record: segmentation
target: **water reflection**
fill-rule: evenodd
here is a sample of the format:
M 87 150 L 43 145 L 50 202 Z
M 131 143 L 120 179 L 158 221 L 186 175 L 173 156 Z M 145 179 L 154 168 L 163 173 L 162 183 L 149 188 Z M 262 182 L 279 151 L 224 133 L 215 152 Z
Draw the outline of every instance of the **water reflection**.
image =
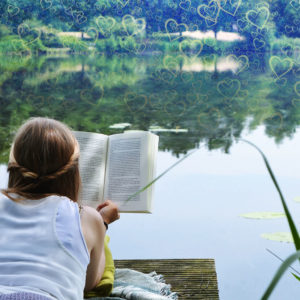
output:
M 161 137 L 160 150 L 170 149 L 176 156 L 194 148 L 201 142 L 207 143 L 209 149 L 222 149 L 228 152 L 233 138 L 240 137 L 243 128 L 253 130 L 263 123 L 266 128 L 266 134 L 279 142 L 286 136 L 292 136 L 300 120 L 300 79 L 299 68 L 292 57 L 272 56 L 266 53 L 262 56 L 254 54 L 202 55 L 193 58 L 193 53 L 181 52 L 174 54 L 159 52 L 150 56 L 140 56 L 116 55 L 110 58 L 104 55 L 49 57 L 10 56 L 0 60 L 0 107 L 1 111 L 0 150 L 1 162 L 7 162 L 9 145 L 14 131 L 27 117 L 40 115 L 51 117 L 64 121 L 76 130 L 102 132 L 106 134 L 122 132 L 124 128 L 112 125 L 123 123 L 131 124 L 130 129 L 155 130 Z
M 208 62 L 204 59 L 198 58 L 191 60 L 185 60 L 182 66 L 182 71 L 191 72 L 223 72 L 230 71 L 234 73 L 235 73 L 239 70 L 238 69 L 242 67 L 242 62 L 235 60 L 231 57 L 221 57 L 211 60 L 213 61 Z

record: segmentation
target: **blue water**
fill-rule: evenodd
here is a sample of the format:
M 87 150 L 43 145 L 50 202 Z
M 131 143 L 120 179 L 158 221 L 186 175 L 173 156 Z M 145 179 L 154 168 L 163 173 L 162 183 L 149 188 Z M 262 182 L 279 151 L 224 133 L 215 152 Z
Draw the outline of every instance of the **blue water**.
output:
M 220 299 L 259 299 L 267 287 L 280 264 L 279 260 L 268 252 L 267 247 L 283 259 L 292 254 L 295 249 L 293 244 L 270 241 L 260 237 L 261 233 L 282 232 L 289 231 L 286 219 L 260 220 L 246 219 L 239 216 L 244 213 L 266 211 L 283 212 L 281 202 L 259 154 L 249 146 L 241 142 L 233 146 L 229 155 L 218 151 L 209 152 L 201 148 L 157 182 L 153 201 L 154 209 L 152 215 L 122 214 L 120 220 L 110 226 L 111 245 L 113 256 L 118 259 L 183 258 L 211 258 L 215 259 Z M 265 138 L 263 126 L 250 134 L 245 133 L 243 136 L 261 146 L 268 158 L 279 182 L 295 221 L 299 226 L 300 203 L 296 203 L 293 198 L 300 195 L 299 183 L 300 177 L 299 159 L 300 139 L 299 129 L 293 139 L 286 139 L 282 145 L 275 145 L 273 141 Z M 288 271 L 281 280 L 270 299 L 299 299 L 300 291 L 300 284 Z M 158 156 L 158 175 L 177 159 L 168 152 L 160 152 Z M 292 265 L 300 272 L 299 262 Z

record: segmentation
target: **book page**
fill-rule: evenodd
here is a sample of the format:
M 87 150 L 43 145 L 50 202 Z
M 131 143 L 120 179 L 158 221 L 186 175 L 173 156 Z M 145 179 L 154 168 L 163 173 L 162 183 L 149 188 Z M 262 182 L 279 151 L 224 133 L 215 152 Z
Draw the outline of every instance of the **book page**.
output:
M 85 132 L 73 131 L 74 134 L 79 143 L 80 147 L 79 167 L 82 184 L 81 188 L 80 198 L 83 205 L 88 205 L 96 208 L 103 200 L 104 179 L 105 175 L 105 170 L 107 147 L 108 137 L 102 134 Z
M 151 133 L 143 131 L 122 134 L 118 134 L 110 136 L 109 139 L 105 185 L 104 199 L 110 199 L 118 204 L 120 211 L 148 212 L 147 201 L 147 191 L 142 192 L 127 202 L 128 197 L 135 193 L 147 184 L 149 179 L 149 164 L 153 164 L 152 163 L 148 156 L 148 152 Z
M 148 174 L 148 178 L 149 178 L 148 182 L 151 182 L 156 176 L 156 170 L 157 156 L 158 150 L 159 138 L 157 135 L 153 134 L 151 134 L 151 140 L 149 148 L 149 152 L 148 154 L 152 162 L 154 162 L 149 165 Z M 150 212 L 152 209 L 152 196 L 153 198 L 155 184 L 152 184 L 150 188 L 147 189 L 147 205 Z M 152 145 L 152 149 L 150 148 Z

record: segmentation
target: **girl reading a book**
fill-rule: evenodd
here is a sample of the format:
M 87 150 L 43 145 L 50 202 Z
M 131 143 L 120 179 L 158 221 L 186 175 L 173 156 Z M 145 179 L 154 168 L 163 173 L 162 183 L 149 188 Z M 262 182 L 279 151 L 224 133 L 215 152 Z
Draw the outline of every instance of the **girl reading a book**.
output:
M 20 127 L 16 135 L 11 149 L 8 167 L 9 177 L 8 188 L 2 191 L 0 198 L 0 226 L 1 230 L 0 243 L 0 299 L 36 299 L 45 300 L 54 299 L 83 300 L 83 292 L 103 287 L 104 295 L 110 293 L 112 284 L 105 277 L 105 270 L 107 262 L 105 247 L 105 236 L 107 225 L 120 218 L 117 206 L 109 200 L 98 206 L 97 210 L 90 207 L 79 205 L 80 178 L 78 165 L 79 153 L 79 146 L 70 129 L 62 123 L 52 119 L 44 118 L 32 118 Z

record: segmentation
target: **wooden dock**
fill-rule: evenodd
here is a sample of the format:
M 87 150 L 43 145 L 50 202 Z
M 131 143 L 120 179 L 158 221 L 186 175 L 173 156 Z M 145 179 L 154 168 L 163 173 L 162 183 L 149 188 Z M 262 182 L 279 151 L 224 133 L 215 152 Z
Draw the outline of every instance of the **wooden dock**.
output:
M 180 300 L 187 300 L 191 299 L 204 300 L 218 300 L 219 298 L 217 279 L 214 260 L 212 259 L 158 259 L 150 260 L 115 260 L 115 264 L 116 268 L 127 268 L 136 270 L 145 273 L 149 273 L 153 271 L 164 276 L 166 283 L 171 284 L 172 288 L 171 287 L 172 292 L 177 292 Z

